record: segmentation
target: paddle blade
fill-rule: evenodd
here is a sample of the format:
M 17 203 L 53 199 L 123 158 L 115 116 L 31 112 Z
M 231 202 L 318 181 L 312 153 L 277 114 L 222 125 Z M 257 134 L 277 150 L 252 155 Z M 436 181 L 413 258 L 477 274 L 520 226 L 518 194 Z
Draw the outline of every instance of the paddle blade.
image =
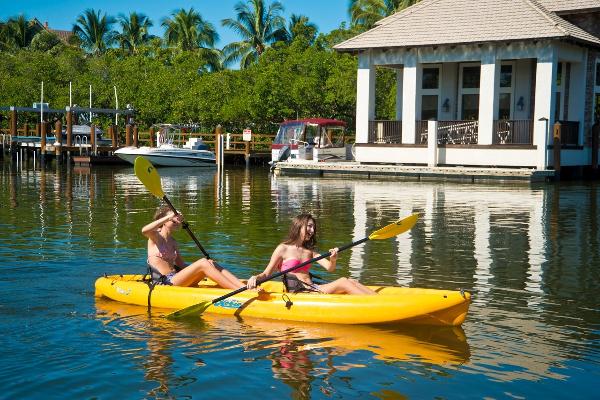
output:
M 135 160 L 134 165 L 134 170 L 137 177 L 142 182 L 149 192 L 161 200 L 164 197 L 164 193 L 162 189 L 160 177 L 154 166 L 152 165 L 150 161 L 145 158 L 139 155 Z
M 211 301 L 206 301 L 204 302 L 198 303 L 176 311 L 169 314 L 165 315 L 165 318 L 173 320 L 178 319 L 194 316 L 196 316 L 203 313 L 212 303 Z
M 370 234 L 369 237 L 370 240 L 378 240 L 387 239 L 393 237 L 409 230 L 414 226 L 418 219 L 420 213 L 415 213 L 405 218 L 401 219 L 394 223 L 388 225 Z

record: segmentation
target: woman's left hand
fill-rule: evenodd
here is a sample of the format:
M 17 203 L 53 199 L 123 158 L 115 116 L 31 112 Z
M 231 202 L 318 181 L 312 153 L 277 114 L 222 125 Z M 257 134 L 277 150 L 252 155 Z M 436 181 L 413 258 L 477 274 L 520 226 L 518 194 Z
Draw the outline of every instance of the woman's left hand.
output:
M 331 254 L 329 258 L 332 259 L 337 259 L 337 255 L 339 250 L 336 246 L 336 248 L 329 249 L 330 254 Z

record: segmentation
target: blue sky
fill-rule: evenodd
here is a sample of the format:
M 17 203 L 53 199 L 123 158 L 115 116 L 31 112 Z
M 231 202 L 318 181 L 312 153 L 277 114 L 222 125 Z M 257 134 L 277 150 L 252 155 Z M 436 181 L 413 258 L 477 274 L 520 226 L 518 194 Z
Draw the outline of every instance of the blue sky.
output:
M 172 0 L 168 1 L 152 0 L 54 0 L 0 0 L 0 20 L 5 20 L 10 17 L 23 14 L 30 18 L 36 17 L 42 22 L 47 21 L 50 28 L 57 29 L 70 30 L 76 19 L 85 9 L 91 8 L 101 10 L 109 15 L 116 16 L 134 11 L 146 14 L 154 23 L 151 33 L 158 35 L 163 33 L 160 24 L 162 18 L 170 15 L 174 10 L 182 8 L 188 9 L 192 7 L 202 15 L 202 17 L 213 24 L 220 36 L 220 40 L 216 47 L 222 47 L 228 43 L 239 40 L 236 34 L 228 28 L 222 27 L 221 22 L 222 18 L 235 18 L 234 7 L 240 0 L 202 0 L 188 1 Z M 342 21 L 348 21 L 348 0 L 280 0 L 285 9 L 284 15 L 287 19 L 292 14 L 300 14 L 308 16 L 310 20 L 318 26 L 320 32 L 328 32 L 338 27 Z M 268 4 L 272 0 L 265 0 Z

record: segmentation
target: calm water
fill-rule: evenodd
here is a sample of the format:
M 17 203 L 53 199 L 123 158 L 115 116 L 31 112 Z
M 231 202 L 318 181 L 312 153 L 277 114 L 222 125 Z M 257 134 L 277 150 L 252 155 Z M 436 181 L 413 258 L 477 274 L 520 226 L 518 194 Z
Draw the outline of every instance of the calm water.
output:
M 200 241 L 216 260 L 244 278 L 263 269 L 275 245 L 284 237 L 291 217 L 303 210 L 318 216 L 321 248 L 346 244 L 416 210 L 423 216 L 413 230 L 394 239 L 367 243 L 340 254 L 339 270 L 327 277 L 352 276 L 368 284 L 471 290 L 475 297 L 463 329 L 317 325 L 204 315 L 194 321 L 170 322 L 141 308 L 94 298 L 94 280 L 103 273 L 143 273 L 145 241 L 139 232 L 158 204 L 126 166 L 94 169 L 0 163 L 0 332 L 4 341 L 0 371 L 0 398 L 242 398 L 461 398 L 569 398 L 597 398 L 600 375 L 600 214 L 600 185 L 590 183 L 553 185 L 487 185 L 270 177 L 265 168 L 228 170 L 220 183 L 213 172 L 160 170 L 165 191 L 187 218 Z M 188 261 L 200 253 L 182 231 L 177 235 Z

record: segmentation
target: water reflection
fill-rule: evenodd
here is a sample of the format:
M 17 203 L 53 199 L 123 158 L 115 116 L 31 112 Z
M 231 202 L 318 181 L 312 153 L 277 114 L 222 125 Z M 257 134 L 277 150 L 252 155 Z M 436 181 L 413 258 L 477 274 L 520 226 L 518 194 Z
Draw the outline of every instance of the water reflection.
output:
M 365 368 L 369 365 L 348 362 L 349 355 L 355 352 L 369 353 L 375 359 L 389 363 L 400 362 L 415 362 L 442 366 L 461 365 L 469 361 L 470 351 L 465 334 L 461 328 L 419 327 L 354 326 L 289 322 L 251 318 L 237 319 L 227 316 L 205 314 L 201 320 L 174 323 L 165 319 L 158 313 L 148 316 L 146 308 L 124 304 L 104 299 L 96 299 L 97 316 L 115 339 L 143 342 L 149 351 L 141 366 L 144 370 L 146 379 L 159 384 L 153 391 L 169 394 L 169 382 L 173 383 L 175 375 L 184 380 L 192 378 L 173 371 L 180 348 L 184 349 L 185 357 L 200 361 L 205 353 L 225 351 L 234 347 L 242 348 L 249 356 L 267 352 L 264 356 L 258 356 L 270 361 L 273 377 L 289 386 L 299 398 L 308 398 L 315 380 L 319 380 L 318 385 L 325 386 L 332 375 L 355 368 Z M 123 351 L 130 351 L 128 346 L 123 346 Z M 116 350 L 111 346 L 110 351 Z

